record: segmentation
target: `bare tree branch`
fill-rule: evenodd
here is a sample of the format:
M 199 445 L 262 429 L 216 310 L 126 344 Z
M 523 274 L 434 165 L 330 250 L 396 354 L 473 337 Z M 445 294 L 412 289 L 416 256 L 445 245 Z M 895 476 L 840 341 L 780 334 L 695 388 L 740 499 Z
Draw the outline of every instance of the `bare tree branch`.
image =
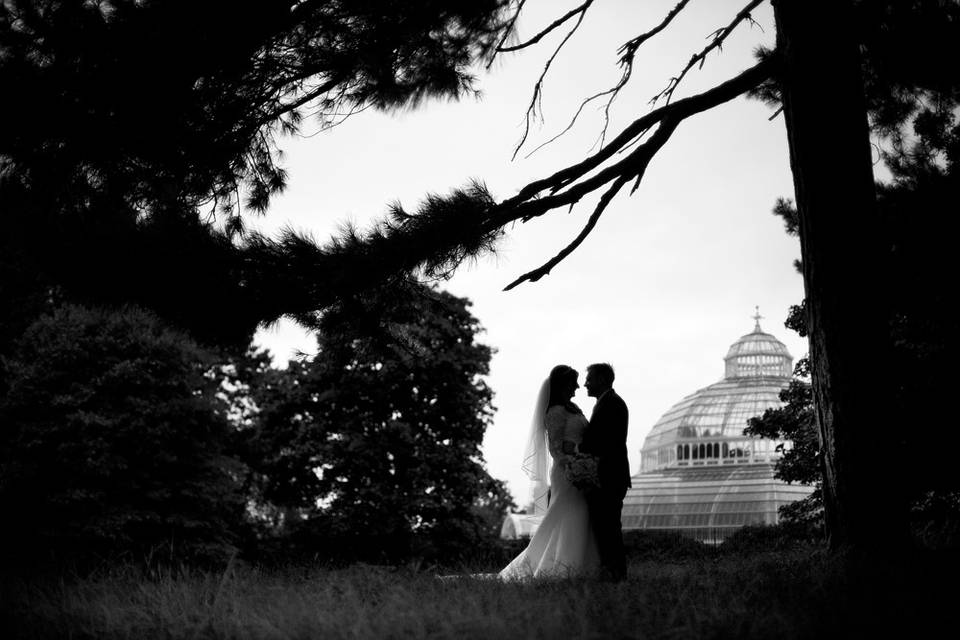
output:
M 582 101 L 568 125 L 557 134 L 531 151 L 527 157 L 555 141 L 573 128 L 584 108 L 591 102 L 604 96 L 610 95 L 604 109 L 604 124 L 599 139 L 599 146 L 602 147 L 609 127 L 609 114 L 611 106 L 620 91 L 628 82 L 632 75 L 634 58 L 637 50 L 642 43 L 665 28 L 690 0 L 680 0 L 661 23 L 653 29 L 629 41 L 620 47 L 618 51 L 621 56 L 619 63 L 623 68 L 621 78 L 613 87 L 593 95 Z
M 659 25 L 643 34 L 636 37 L 621 46 L 619 51 L 624 57 L 622 60 L 628 57 L 632 61 L 633 57 L 637 50 L 644 42 L 662 31 L 685 6 L 690 0 L 680 0 L 673 8 Z
M 531 120 L 536 117 L 537 106 L 542 96 L 542 87 L 547 73 L 555 58 L 566 43 L 577 30 L 582 23 L 587 9 L 594 0 L 589 0 L 582 5 L 583 9 L 579 14 L 579 17 L 576 23 L 559 44 L 546 63 L 544 68 L 534 87 L 533 94 L 525 116 L 525 123 L 524 132 L 519 142 L 512 155 L 511 159 L 515 159 L 517 154 L 529 135 Z
M 507 286 L 502 290 L 509 291 L 525 281 L 535 282 L 549 274 L 551 270 L 577 248 L 585 239 L 594 228 L 601 215 L 609 203 L 616 194 L 630 178 L 621 175 L 602 196 L 598 204 L 591 215 L 586 225 L 572 242 L 542 266 L 521 276 Z
M 674 116 L 680 120 L 728 101 L 756 86 L 772 74 L 776 60 L 772 58 L 762 61 L 733 78 L 703 93 L 682 99 L 654 110 L 631 123 L 605 147 L 595 154 L 574 165 L 565 168 L 546 178 L 534 181 L 525 186 L 517 195 L 502 202 L 497 208 L 505 210 L 535 198 L 545 191 L 555 193 L 579 179 L 599 166 L 633 141 L 669 116 Z
M 556 135 L 534 148 L 527 156 L 528 157 L 557 140 L 571 130 L 588 104 L 605 96 L 609 96 L 604 107 L 604 123 L 598 138 L 598 146 L 602 147 L 605 142 L 610 120 L 610 110 L 615 99 L 632 76 L 634 60 L 637 52 L 642 44 L 665 29 L 686 6 L 690 0 L 680 0 L 657 26 L 621 45 L 618 51 L 621 57 L 619 63 L 623 70 L 620 78 L 614 86 L 584 99 L 566 127 Z M 703 64 L 706 54 L 715 47 L 719 49 L 724 40 L 738 23 L 744 20 L 756 24 L 748 12 L 764 0 L 755 0 L 738 14 L 731 24 L 712 33 L 715 41 L 699 54 L 695 55 L 678 77 L 671 79 L 668 100 L 676 86 L 689 69 L 698 60 Z M 656 96 L 651 102 L 655 102 L 666 93 L 667 89 Z M 573 12 L 561 19 L 566 20 Z M 532 40 L 529 45 L 537 40 Z
M 726 27 L 716 30 L 708 36 L 714 38 L 702 51 L 693 55 L 678 76 L 672 78 L 665 89 L 651 99 L 649 103 L 654 104 L 665 97 L 667 105 L 669 104 L 674 92 L 689 70 L 698 63 L 701 69 L 710 51 L 714 49 L 721 49 L 723 42 L 741 22 L 746 21 L 752 24 L 757 24 L 753 19 L 750 12 L 766 0 L 751 0 L 732 20 Z
M 494 53 L 490 57 L 485 67 L 488 71 L 489 70 L 496 56 L 496 53 L 501 50 L 501 48 L 509 36 L 513 33 L 516 22 L 522 10 L 526 0 L 519 0 L 516 10 L 505 29 L 501 38 L 494 49 Z
M 600 140 L 602 144 L 609 120 L 609 107 L 616 94 L 626 81 L 623 82 L 614 87 L 589 97 L 583 101 L 566 127 L 553 137 L 542 143 L 529 152 L 526 157 L 528 158 L 541 149 L 557 140 L 570 130 L 575 124 L 583 110 L 590 102 L 605 95 L 613 94 L 607 104 L 605 111 L 606 120 Z
M 631 193 L 637 189 L 651 160 L 668 140 L 680 122 L 691 116 L 733 99 L 754 87 L 771 75 L 775 62 L 773 58 L 762 61 L 734 78 L 703 93 L 666 105 L 635 121 L 622 132 L 609 146 L 582 162 L 557 172 L 548 178 L 530 183 L 517 195 L 498 204 L 481 227 L 488 230 L 500 229 L 507 224 L 519 220 L 526 222 L 557 208 L 574 205 L 586 195 L 610 183 L 580 234 L 566 247 L 542 266 L 521 276 L 509 284 L 504 290 L 509 290 L 526 281 L 534 282 L 549 274 L 551 270 L 577 248 L 591 232 L 614 196 L 631 180 L 636 180 Z M 576 182 L 624 147 L 632 144 L 636 137 L 654 127 L 658 127 L 648 140 L 621 160 L 605 168 L 582 182 Z M 539 196 L 544 190 L 552 192 L 549 196 Z
M 520 44 L 508 47 L 497 46 L 496 51 L 501 53 L 517 51 L 528 47 L 538 42 L 544 37 L 559 27 L 568 20 L 576 15 L 581 14 L 581 19 L 594 0 L 586 0 L 583 4 L 573 9 L 563 16 L 555 21 L 528 41 Z

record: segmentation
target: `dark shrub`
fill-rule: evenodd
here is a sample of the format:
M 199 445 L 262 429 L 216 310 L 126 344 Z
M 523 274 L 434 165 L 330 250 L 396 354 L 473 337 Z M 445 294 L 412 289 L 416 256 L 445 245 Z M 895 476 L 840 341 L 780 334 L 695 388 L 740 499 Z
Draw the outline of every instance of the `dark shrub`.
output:
M 167 328 L 151 314 L 135 309 L 108 311 L 66 306 L 30 325 L 6 361 L 8 392 L 0 401 L 0 509 L 6 516 L 3 531 L 5 553 L 18 561 L 116 559 L 120 557 L 172 561 L 219 559 L 233 552 L 233 532 L 244 512 L 234 462 L 223 453 L 229 427 L 217 397 L 217 381 L 207 373 L 212 359 L 186 335 Z
M 960 491 L 931 491 L 923 494 L 911 503 L 911 526 L 917 543 L 922 547 L 939 550 L 960 549 Z
M 652 531 L 630 530 L 623 533 L 624 544 L 628 559 L 641 560 L 683 560 L 702 557 L 711 552 L 710 547 L 677 531 Z
M 746 553 L 772 551 L 784 551 L 803 546 L 823 544 L 824 540 L 821 530 L 804 523 L 782 522 L 776 525 L 754 525 L 744 526 L 728 537 L 720 546 L 720 552 Z

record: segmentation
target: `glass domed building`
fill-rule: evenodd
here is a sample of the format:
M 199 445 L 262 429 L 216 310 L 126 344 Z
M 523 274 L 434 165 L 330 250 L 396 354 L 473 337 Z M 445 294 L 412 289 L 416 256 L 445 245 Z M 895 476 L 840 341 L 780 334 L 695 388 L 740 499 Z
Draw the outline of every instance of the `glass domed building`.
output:
M 780 455 L 778 447 L 788 448 L 791 443 L 750 437 L 743 434 L 749 418 L 761 415 L 766 409 L 782 406 L 778 393 L 789 384 L 794 361 L 783 343 L 760 329 L 758 313 L 754 330 L 732 344 L 725 358 L 725 374 L 722 380 L 692 393 L 671 407 L 651 429 L 641 450 L 641 467 L 625 497 L 622 515 L 623 528 L 679 531 L 700 540 L 717 542 L 745 524 L 777 523 L 779 507 L 809 495 L 813 487 L 785 483 L 774 478 L 774 464 Z

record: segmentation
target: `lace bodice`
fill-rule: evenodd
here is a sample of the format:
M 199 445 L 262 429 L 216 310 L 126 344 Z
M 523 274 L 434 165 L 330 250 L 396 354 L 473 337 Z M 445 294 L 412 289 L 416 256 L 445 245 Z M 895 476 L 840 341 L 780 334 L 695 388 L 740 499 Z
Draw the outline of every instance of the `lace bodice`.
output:
M 581 443 L 584 432 L 588 425 L 588 420 L 584 415 L 571 412 L 559 405 L 555 405 L 547 411 L 545 419 L 549 453 L 555 462 L 562 462 L 565 456 L 562 450 L 562 441 L 570 441 L 577 445 Z

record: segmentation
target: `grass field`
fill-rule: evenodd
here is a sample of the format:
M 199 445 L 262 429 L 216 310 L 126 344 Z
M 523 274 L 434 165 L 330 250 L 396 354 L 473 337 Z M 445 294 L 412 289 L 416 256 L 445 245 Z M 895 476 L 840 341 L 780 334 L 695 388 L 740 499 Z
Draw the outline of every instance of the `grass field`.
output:
M 6 579 L 2 591 L 2 632 L 4 638 L 501 638 L 770 638 L 879 637 L 895 630 L 916 638 L 941 615 L 952 616 L 958 590 L 953 582 L 937 584 L 938 577 L 956 581 L 956 559 L 924 556 L 894 568 L 874 566 L 858 571 L 845 570 L 842 562 L 815 548 L 788 551 L 710 555 L 686 559 L 634 559 L 628 580 L 618 584 L 572 579 L 509 584 L 478 578 L 439 579 L 433 571 L 415 567 L 382 567 L 359 565 L 339 569 L 306 566 L 265 571 L 233 562 L 227 570 L 146 577 L 133 568 L 116 569 L 78 579 Z

